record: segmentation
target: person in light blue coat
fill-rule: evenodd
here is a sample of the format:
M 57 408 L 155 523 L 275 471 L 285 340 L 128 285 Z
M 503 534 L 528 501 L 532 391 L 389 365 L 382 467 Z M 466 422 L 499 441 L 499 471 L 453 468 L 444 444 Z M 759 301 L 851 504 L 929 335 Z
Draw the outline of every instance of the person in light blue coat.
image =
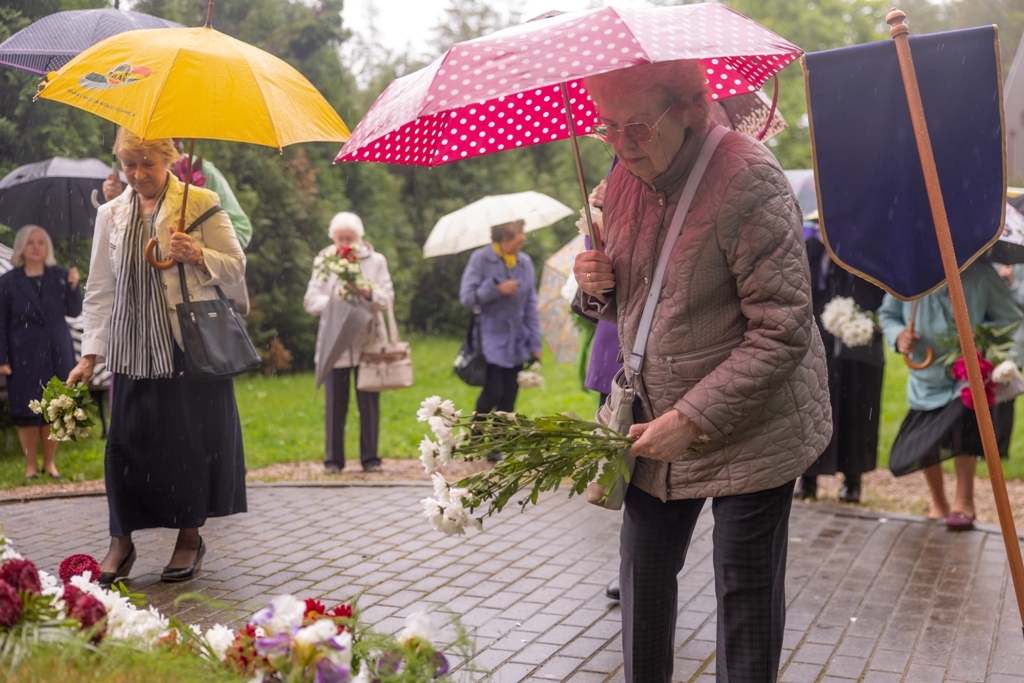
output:
M 909 371 L 907 382 L 907 399 L 910 409 L 893 444 L 889 464 L 894 475 L 899 476 L 923 469 L 932 499 L 928 517 L 934 519 L 945 519 L 947 528 L 954 530 L 972 529 L 976 515 L 973 496 L 976 461 L 983 453 L 980 435 L 973 410 L 966 410 L 960 391 L 967 383 L 957 381 L 938 359 L 950 351 L 950 341 L 957 333 L 948 288 L 944 285 L 937 290 L 919 299 L 914 332 L 909 331 L 912 302 L 902 302 L 887 293 L 877 314 L 889 347 L 901 353 L 910 353 L 914 362 L 922 362 L 929 347 L 933 350 L 936 361 L 924 369 Z M 988 262 L 979 260 L 964 270 L 961 276 L 971 326 L 982 324 L 1004 327 L 1021 320 L 1022 313 L 1002 280 Z M 940 461 L 954 456 L 957 481 L 955 498 L 950 504 L 946 498 Z M 1000 424 L 998 410 L 992 413 L 997 441 L 1004 426 Z
M 467 308 L 479 313 L 482 350 L 487 363 L 485 383 L 476 404 L 476 413 L 486 413 L 495 410 L 513 412 L 518 391 L 517 374 L 529 358 L 540 360 L 542 351 L 534 267 L 529 256 L 521 252 L 525 239 L 524 222 L 520 220 L 491 227 L 492 245 L 475 250 L 463 273 L 460 288 L 460 302 Z

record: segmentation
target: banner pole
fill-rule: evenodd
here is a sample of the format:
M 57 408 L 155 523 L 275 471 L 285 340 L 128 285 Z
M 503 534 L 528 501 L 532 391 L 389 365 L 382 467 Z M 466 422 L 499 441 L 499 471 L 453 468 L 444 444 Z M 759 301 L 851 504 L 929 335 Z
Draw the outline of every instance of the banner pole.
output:
M 1007 492 L 992 421 L 977 356 L 972 326 L 970 321 L 939 181 L 908 39 L 909 30 L 904 22 L 906 15 L 898 9 L 892 9 L 887 16 L 891 36 L 895 43 L 932 214 L 958 333 L 964 358 L 980 434 L 1011 574 L 1012 581 L 1024 632 L 1024 565 Z

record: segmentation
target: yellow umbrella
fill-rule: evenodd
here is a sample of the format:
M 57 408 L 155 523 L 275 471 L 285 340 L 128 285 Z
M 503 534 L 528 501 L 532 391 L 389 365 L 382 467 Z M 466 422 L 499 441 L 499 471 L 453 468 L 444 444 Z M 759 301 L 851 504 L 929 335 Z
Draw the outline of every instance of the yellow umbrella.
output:
M 206 25 L 200 28 L 153 29 L 125 32 L 106 39 L 79 54 L 57 72 L 47 75 L 36 97 L 63 102 L 95 114 L 123 126 L 143 139 L 193 138 L 188 155 L 191 169 L 195 137 L 252 143 L 283 149 L 285 145 L 315 141 L 345 142 L 351 135 L 346 125 L 319 92 L 303 75 L 279 58 L 212 29 L 213 0 L 209 1 Z M 148 243 L 145 257 L 154 268 L 167 269 L 175 262 L 155 260 L 156 238 Z M 178 228 L 183 231 L 189 184 L 187 178 Z

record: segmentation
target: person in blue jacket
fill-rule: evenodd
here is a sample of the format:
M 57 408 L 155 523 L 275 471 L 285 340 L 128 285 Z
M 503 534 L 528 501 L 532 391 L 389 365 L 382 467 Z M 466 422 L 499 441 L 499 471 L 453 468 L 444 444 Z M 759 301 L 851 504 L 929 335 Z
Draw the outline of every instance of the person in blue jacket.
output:
M 487 363 L 485 383 L 476 404 L 476 413 L 487 413 L 494 409 L 512 413 L 518 391 L 517 374 L 529 358 L 540 360 L 542 351 L 534 268 L 529 256 L 521 252 L 525 239 L 525 222 L 521 220 L 491 227 L 492 244 L 474 251 L 463 273 L 460 288 L 460 302 L 467 308 L 479 312 L 482 350 Z
M 40 226 L 28 225 L 20 229 L 15 237 L 11 259 L 12 269 L 0 277 L 0 373 L 7 376 L 8 404 L 26 460 L 26 479 L 35 479 L 38 475 L 37 450 L 41 444 L 45 469 L 51 478 L 61 477 L 55 465 L 56 441 L 49 440 L 49 427 L 42 418 L 30 410 L 28 402 L 41 399 L 44 385 L 53 377 L 65 378 L 76 363 L 70 331 L 65 318 L 79 316 L 83 307 L 77 268 L 66 271 L 56 265 L 50 236 Z

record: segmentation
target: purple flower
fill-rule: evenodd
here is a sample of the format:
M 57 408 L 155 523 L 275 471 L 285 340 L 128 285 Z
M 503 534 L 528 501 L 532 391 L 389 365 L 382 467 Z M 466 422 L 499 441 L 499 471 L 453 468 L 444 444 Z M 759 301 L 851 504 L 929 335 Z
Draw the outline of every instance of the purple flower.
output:
M 283 654 L 287 655 L 290 651 L 291 637 L 289 633 L 279 633 L 272 636 L 261 638 L 256 638 L 255 645 L 257 652 L 262 656 L 266 657 L 275 654 Z
M 269 605 L 255 613 L 249 623 L 256 625 L 264 625 L 273 619 L 274 613 L 274 604 L 269 604 Z
M 438 651 L 435 655 L 434 659 L 436 667 L 434 678 L 438 678 L 447 674 L 450 670 L 450 665 L 444 654 Z
M 349 670 L 338 666 L 325 657 L 316 661 L 316 667 L 315 683 L 347 683 L 350 679 Z

